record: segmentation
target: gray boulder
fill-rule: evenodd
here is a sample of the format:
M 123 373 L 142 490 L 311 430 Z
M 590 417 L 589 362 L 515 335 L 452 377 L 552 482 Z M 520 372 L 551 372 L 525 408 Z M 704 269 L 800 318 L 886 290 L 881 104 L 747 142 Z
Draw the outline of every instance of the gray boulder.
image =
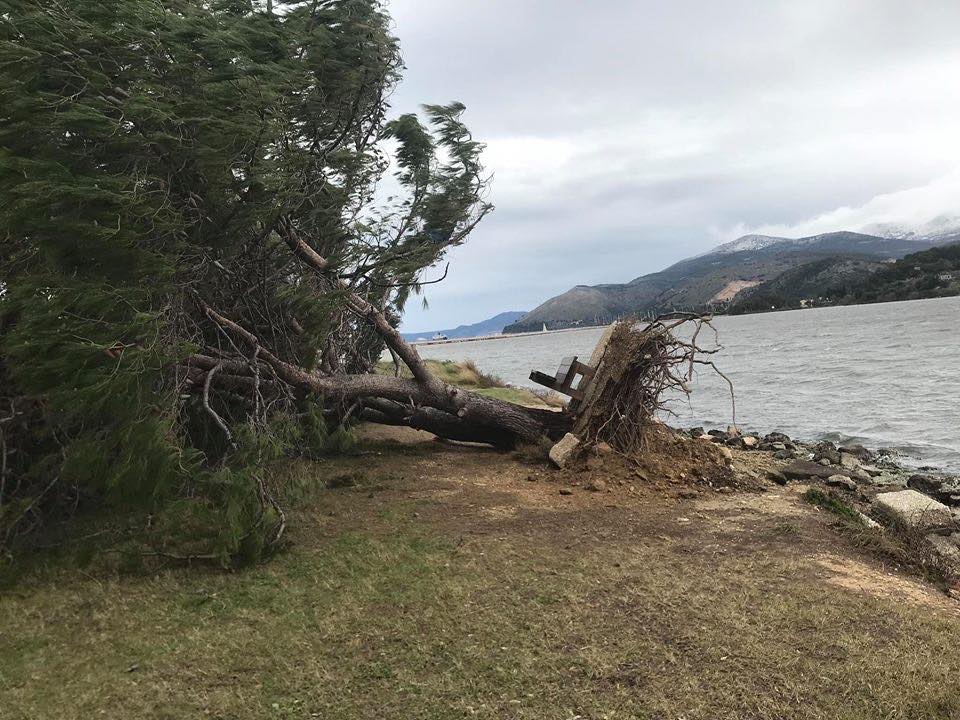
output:
M 939 474 L 914 474 L 907 479 L 907 486 L 925 493 L 943 502 L 954 504 L 953 497 L 960 495 L 960 478 Z
M 847 468 L 860 468 L 862 465 L 861 460 L 857 457 L 849 453 L 841 452 L 840 455 L 840 465 Z
M 950 508 L 934 499 L 922 493 L 912 489 L 878 494 L 874 500 L 874 505 L 879 512 L 898 523 L 910 528 L 924 531 L 950 526 L 953 520 Z
M 797 460 L 781 470 L 789 479 L 809 479 L 813 478 L 824 479 L 834 475 L 851 476 L 851 471 L 846 469 L 821 465 L 820 463 L 802 460 Z
M 767 478 L 771 481 L 778 485 L 782 486 L 787 484 L 788 479 L 783 473 L 778 470 L 774 469 L 767 470 Z
M 814 446 L 813 451 L 814 455 L 813 459 L 815 462 L 825 460 L 832 464 L 840 465 L 841 460 L 841 455 L 834 444 L 828 441 L 823 441 Z
M 849 444 L 838 447 L 838 449 L 841 454 L 848 454 L 855 457 L 859 460 L 866 462 L 871 460 L 874 457 L 873 453 L 860 444 Z

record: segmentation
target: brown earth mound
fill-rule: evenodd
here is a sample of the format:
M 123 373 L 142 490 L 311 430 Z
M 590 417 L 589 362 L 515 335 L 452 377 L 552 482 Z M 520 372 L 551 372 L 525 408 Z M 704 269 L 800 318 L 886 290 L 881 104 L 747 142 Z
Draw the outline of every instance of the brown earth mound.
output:
M 602 443 L 592 446 L 576 460 L 555 474 L 558 482 L 599 490 L 617 487 L 633 487 L 640 486 L 667 491 L 685 487 L 709 491 L 728 492 L 733 488 L 755 489 L 756 483 L 743 484 L 745 479 L 735 474 L 723 449 L 712 443 L 691 439 L 659 423 L 653 423 L 644 430 L 643 452 L 628 456 L 617 452 Z

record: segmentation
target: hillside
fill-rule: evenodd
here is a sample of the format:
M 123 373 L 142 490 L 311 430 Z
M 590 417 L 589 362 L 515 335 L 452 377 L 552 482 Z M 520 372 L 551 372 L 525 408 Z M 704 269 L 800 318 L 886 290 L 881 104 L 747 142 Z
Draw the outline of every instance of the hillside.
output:
M 404 338 L 411 341 L 432 337 L 437 334 L 445 335 L 449 338 L 456 338 L 475 337 L 502 333 L 506 326 L 514 322 L 525 315 L 525 311 L 506 311 L 486 320 L 473 324 L 463 325 L 449 329 L 402 333 Z
M 960 242 L 908 255 L 867 278 L 844 297 L 841 302 L 880 302 L 960 295 Z
M 845 258 L 829 258 L 801 266 L 784 273 L 772 281 L 740 293 L 727 309 L 730 314 L 736 314 L 812 306 L 885 302 L 960 295 L 960 243 L 957 243 L 910 254 L 892 263 L 883 263 Z
M 883 237 L 850 232 L 836 232 L 795 239 L 750 235 L 720 246 L 708 253 L 681 261 L 662 271 L 639 277 L 628 283 L 577 287 L 548 300 L 505 329 L 507 333 L 540 329 L 545 324 L 551 329 L 608 323 L 622 315 L 636 313 L 657 313 L 686 309 L 700 309 L 728 301 L 749 288 L 766 284 L 790 270 L 819 261 L 842 258 L 871 262 L 887 261 L 939 245 L 944 239 Z
M 838 257 L 829 257 L 793 268 L 763 284 L 740 292 L 726 310 L 730 315 L 801 307 L 810 304 L 827 304 L 850 293 L 854 287 L 858 287 L 871 275 L 886 267 L 885 263 L 876 261 Z

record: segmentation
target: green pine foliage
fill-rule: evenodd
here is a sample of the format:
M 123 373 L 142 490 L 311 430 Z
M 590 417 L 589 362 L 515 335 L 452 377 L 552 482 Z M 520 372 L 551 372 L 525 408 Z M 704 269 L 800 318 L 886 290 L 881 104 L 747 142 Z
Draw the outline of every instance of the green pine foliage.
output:
M 387 123 L 387 99 L 402 66 L 386 12 L 376 0 L 300 0 L 267 4 L 248 0 L 113 0 L 98 2 L 0 1 L 0 488 L 0 548 L 28 547 L 33 533 L 86 507 L 135 509 L 150 518 L 149 546 L 162 553 L 230 558 L 260 556 L 280 521 L 267 468 L 290 451 L 312 454 L 342 451 L 352 443 L 347 421 L 319 398 L 301 398 L 258 377 L 255 391 L 216 386 L 204 403 L 203 382 L 182 365 L 196 351 L 256 363 L 198 309 L 198 298 L 252 331 L 281 358 L 309 370 L 368 372 L 383 348 L 378 336 L 343 312 L 342 292 L 299 266 L 282 237 L 294 231 L 330 260 L 336 272 L 390 317 L 398 318 L 410 292 L 419 291 L 420 272 L 439 261 L 490 208 L 481 198 L 485 186 L 476 143 L 460 120 L 463 105 L 427 106 L 427 125 L 411 114 Z M 373 205 L 378 182 L 393 168 L 400 191 L 385 204 Z

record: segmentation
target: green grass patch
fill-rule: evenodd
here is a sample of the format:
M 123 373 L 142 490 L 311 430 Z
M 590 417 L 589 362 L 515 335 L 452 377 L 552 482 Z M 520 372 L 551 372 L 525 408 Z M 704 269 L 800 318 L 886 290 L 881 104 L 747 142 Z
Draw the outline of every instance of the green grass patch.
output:
M 824 491 L 817 488 L 809 488 L 802 496 L 805 501 L 847 520 L 862 524 L 859 516 L 856 510 L 835 494 L 829 491 Z
M 509 386 L 495 376 L 484 373 L 471 361 L 460 362 L 449 360 L 442 361 L 429 359 L 425 361 L 431 373 L 446 383 L 473 390 L 479 394 L 515 404 L 529 406 L 542 406 L 546 404 L 556 405 L 557 401 L 552 401 L 528 389 Z M 379 374 L 393 375 L 396 369 L 391 362 L 380 361 L 375 368 Z M 404 366 L 401 373 L 401 377 L 413 377 Z

